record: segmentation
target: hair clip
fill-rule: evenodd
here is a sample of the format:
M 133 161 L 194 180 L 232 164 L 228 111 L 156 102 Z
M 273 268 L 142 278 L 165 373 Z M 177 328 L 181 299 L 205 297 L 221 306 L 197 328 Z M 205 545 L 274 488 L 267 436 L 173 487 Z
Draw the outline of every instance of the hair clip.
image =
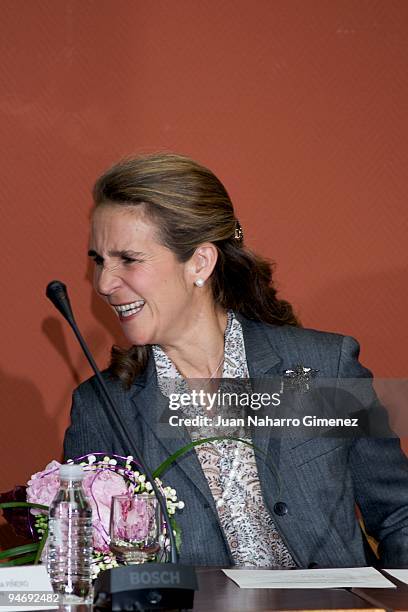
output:
M 234 239 L 240 242 L 242 242 L 244 237 L 243 231 L 241 226 L 238 220 L 236 220 L 235 230 Z

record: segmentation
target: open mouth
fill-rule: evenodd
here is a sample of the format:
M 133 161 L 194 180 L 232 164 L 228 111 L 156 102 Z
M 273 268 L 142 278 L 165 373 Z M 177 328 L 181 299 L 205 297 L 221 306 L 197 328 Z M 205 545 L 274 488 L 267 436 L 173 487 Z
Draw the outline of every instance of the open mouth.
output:
M 112 304 L 112 306 L 115 310 L 119 316 L 119 318 L 126 318 L 136 314 L 141 311 L 145 303 L 145 300 L 139 300 L 134 302 L 126 304 L 122 304 L 118 305 Z

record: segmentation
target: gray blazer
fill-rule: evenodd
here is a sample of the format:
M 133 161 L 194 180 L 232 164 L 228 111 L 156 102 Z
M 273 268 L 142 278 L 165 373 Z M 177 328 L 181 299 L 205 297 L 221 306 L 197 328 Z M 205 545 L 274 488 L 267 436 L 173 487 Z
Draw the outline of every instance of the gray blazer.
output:
M 265 462 L 257 457 L 259 477 L 265 503 L 284 541 L 299 567 L 328 567 L 363 566 L 372 563 L 366 542 L 356 518 L 355 504 L 359 505 L 368 533 L 379 541 L 380 564 L 389 567 L 408 566 L 408 460 L 402 452 L 397 439 L 315 437 L 306 439 L 289 436 L 279 438 L 259 433 L 254 427 L 253 442 L 273 463 L 282 478 L 279 499 L 277 480 Z M 297 364 L 317 369 L 319 377 L 336 378 L 367 378 L 372 375 L 358 363 L 359 345 L 350 337 L 291 327 L 272 326 L 239 317 L 243 328 L 248 365 L 251 378 L 276 376 Z M 182 531 L 180 561 L 187 564 L 228 566 L 233 564 L 223 531 L 220 527 L 213 498 L 195 452 L 191 451 L 177 461 L 164 476 L 164 483 L 176 488 L 179 498 L 185 501 L 185 509 L 178 513 L 177 519 Z M 168 413 L 168 400 L 159 391 L 152 357 L 145 371 L 134 383 L 129 391 L 124 391 L 120 383 L 105 376 L 111 393 L 130 435 L 151 467 L 155 468 L 172 453 L 191 441 L 185 428 L 166 426 L 162 417 Z M 115 433 L 101 409 L 101 397 L 92 377 L 74 391 L 70 426 L 65 434 L 64 453 L 66 459 L 97 451 L 124 455 L 132 454 L 132 449 L 122 448 Z

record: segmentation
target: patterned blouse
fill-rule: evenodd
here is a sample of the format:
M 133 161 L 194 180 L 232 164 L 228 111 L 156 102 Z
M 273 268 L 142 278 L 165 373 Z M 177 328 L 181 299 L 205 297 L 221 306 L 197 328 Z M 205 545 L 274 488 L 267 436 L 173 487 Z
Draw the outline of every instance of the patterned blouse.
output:
M 240 442 L 231 440 L 221 440 L 197 446 L 195 450 L 215 501 L 220 523 L 226 538 L 235 564 L 252 567 L 265 567 L 269 566 L 289 568 L 297 566 L 276 528 L 263 500 L 253 448 Z M 235 378 L 245 379 L 249 378 L 242 327 L 230 310 L 225 334 L 224 361 L 222 379 Z M 168 397 L 172 393 L 189 392 L 189 387 L 173 363 L 159 345 L 154 345 L 153 350 L 159 385 L 162 393 Z M 192 439 L 220 435 L 220 429 L 205 426 L 188 429 Z M 182 408 L 183 416 L 191 417 L 206 414 L 205 407 L 193 405 Z M 240 430 L 227 433 L 242 438 Z

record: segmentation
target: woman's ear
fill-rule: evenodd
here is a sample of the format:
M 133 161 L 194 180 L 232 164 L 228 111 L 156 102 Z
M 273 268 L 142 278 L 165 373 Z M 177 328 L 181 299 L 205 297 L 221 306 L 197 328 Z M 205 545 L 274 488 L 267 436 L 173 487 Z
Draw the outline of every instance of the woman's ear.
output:
M 189 272 L 191 276 L 191 281 L 198 286 L 202 286 L 208 280 L 212 273 L 216 264 L 218 256 L 218 251 L 216 247 L 213 243 L 203 243 L 202 245 L 198 246 L 189 261 Z M 201 279 L 197 285 L 196 281 L 200 279 Z

